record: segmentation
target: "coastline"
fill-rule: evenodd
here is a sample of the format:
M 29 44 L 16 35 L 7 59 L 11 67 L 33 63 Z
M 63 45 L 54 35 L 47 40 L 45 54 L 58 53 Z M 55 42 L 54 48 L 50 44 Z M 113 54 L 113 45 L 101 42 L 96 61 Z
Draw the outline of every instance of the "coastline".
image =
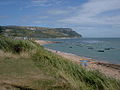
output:
M 49 44 L 56 43 L 61 43 L 63 42 L 57 41 L 51 41 L 39 40 L 35 40 L 35 42 L 41 45 Z
M 119 79 L 120 77 L 120 65 L 114 64 L 108 63 L 110 62 L 97 61 L 97 60 L 85 57 L 78 56 L 74 54 L 70 53 L 64 53 L 66 52 L 57 51 L 52 49 L 44 48 L 47 50 L 51 52 L 61 56 L 78 64 L 82 63 L 79 61 L 85 60 L 89 61 L 88 65 L 84 68 L 87 68 L 89 70 L 97 70 L 103 73 L 107 76 Z M 51 41 L 37 40 L 35 40 L 35 42 L 41 45 L 49 44 L 54 43 L 60 43 L 62 42 Z

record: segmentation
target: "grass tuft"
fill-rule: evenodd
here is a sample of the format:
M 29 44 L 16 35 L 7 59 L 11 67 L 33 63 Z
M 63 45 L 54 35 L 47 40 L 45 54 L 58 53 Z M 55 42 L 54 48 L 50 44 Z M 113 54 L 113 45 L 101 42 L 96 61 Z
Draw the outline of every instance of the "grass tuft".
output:
M 0 49 L 7 52 L 18 53 L 29 51 L 34 50 L 32 49 L 37 49 L 37 47 L 33 42 L 26 40 L 16 40 L 9 38 L 2 37 L 1 39 L 0 37 Z

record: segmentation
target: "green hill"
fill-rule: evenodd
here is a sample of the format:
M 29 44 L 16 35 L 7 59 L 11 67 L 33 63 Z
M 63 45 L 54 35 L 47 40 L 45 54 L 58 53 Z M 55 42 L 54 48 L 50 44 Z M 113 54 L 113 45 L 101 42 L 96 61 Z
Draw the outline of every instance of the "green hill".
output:
M 101 73 L 97 71 L 90 71 L 83 68 L 81 66 L 77 64 L 50 52 L 45 50 L 42 46 L 40 46 L 36 43 L 32 41 L 24 40 L 16 40 L 8 38 L 2 37 L 0 39 L 0 89 L 3 90 L 120 90 L 120 81 L 112 78 L 110 78 Z
M 23 37 L 27 37 L 42 38 L 80 38 L 81 36 L 81 35 L 69 28 L 51 28 L 39 27 L 35 27 L 21 26 L 1 26 L 1 29 L 3 29 L 3 34 L 6 36 L 10 36 Z

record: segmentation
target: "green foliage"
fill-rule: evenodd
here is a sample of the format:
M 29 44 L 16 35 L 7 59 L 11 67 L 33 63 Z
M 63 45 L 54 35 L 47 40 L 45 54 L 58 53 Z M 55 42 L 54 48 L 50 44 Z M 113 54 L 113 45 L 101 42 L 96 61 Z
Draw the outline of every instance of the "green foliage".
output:
M 1 25 L 0 27 L 0 34 L 2 34 L 4 30 L 4 29 Z
M 15 53 L 20 53 L 25 51 L 29 51 L 37 48 L 37 46 L 30 41 L 24 40 L 16 40 L 4 37 L 1 37 L 0 40 L 0 49 L 4 50 L 2 51 L 7 51 Z

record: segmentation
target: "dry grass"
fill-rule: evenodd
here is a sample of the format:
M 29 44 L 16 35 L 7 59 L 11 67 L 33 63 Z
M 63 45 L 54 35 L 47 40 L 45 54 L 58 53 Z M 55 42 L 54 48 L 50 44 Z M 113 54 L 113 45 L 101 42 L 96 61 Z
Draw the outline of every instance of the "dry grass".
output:
M 19 54 L 14 54 L 11 52 L 5 52 L 1 50 L 0 51 L 0 57 L 3 58 L 12 58 L 16 59 L 21 58 L 30 58 L 30 56 L 31 54 L 27 52 L 23 52 Z

